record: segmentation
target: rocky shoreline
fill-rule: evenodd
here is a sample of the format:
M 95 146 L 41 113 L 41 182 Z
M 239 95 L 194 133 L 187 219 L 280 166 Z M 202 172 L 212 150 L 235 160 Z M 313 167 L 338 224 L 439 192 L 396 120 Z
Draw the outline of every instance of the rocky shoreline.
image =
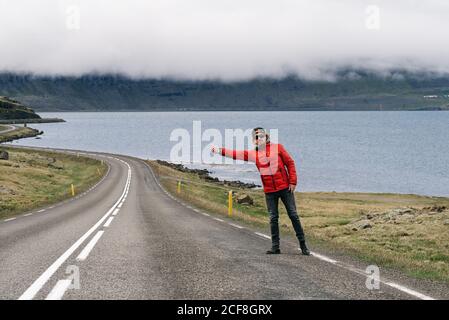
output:
M 171 163 L 167 161 L 161 160 L 155 160 L 158 164 L 172 168 L 181 172 L 197 174 L 199 177 L 207 182 L 210 182 L 235 188 L 246 189 L 251 189 L 260 187 L 262 186 L 252 183 L 247 183 L 239 181 L 235 181 L 221 180 L 215 177 L 212 177 L 210 171 L 206 169 L 192 169 L 188 168 L 181 164 L 177 164 Z

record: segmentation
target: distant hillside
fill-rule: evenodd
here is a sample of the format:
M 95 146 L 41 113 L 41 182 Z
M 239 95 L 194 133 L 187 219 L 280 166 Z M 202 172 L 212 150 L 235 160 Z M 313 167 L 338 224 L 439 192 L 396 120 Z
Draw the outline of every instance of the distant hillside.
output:
M 293 76 L 278 80 L 274 79 L 259 79 L 243 82 L 226 83 L 215 81 L 179 81 L 150 79 L 142 80 L 133 80 L 122 76 L 108 75 L 90 75 L 79 77 L 37 77 L 29 75 L 0 74 L 0 94 L 9 96 L 31 105 L 39 111 L 103 111 L 140 110 L 146 111 L 159 110 L 449 110 L 449 77 L 410 74 L 399 72 L 387 77 L 380 77 L 371 73 L 360 71 L 341 71 L 336 82 L 312 81 L 305 81 Z
M 6 97 L 0 96 L 0 120 L 19 119 L 38 119 L 42 118 L 38 115 L 31 109 L 23 105 L 17 101 L 11 99 Z

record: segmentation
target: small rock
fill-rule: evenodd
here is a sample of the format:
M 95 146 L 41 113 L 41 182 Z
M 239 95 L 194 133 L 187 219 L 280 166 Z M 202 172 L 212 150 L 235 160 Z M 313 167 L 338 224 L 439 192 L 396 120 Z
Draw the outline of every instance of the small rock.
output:
M 449 225 L 449 219 L 447 219 L 443 221 L 444 226 L 445 225 Z
M 431 212 L 429 213 L 440 213 L 446 210 L 448 208 L 445 206 L 441 206 L 436 205 L 429 207 L 425 207 L 424 210 L 427 210 Z
M 0 151 L 0 160 L 9 160 L 9 153 L 5 151 Z
M 357 223 L 357 227 L 361 229 L 365 229 L 372 228 L 372 224 L 367 220 L 362 220 Z
M 242 195 L 238 195 L 236 199 L 237 203 L 242 204 L 247 204 L 252 205 L 254 204 L 254 200 L 247 194 L 240 194 Z

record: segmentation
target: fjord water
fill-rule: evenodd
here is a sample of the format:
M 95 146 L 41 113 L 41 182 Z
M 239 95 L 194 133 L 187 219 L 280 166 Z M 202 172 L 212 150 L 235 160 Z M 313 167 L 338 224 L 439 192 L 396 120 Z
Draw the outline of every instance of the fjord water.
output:
M 449 196 L 449 112 L 429 112 L 157 112 L 71 113 L 40 113 L 44 117 L 59 117 L 65 119 L 67 123 L 37 124 L 30 125 L 45 132 L 41 139 L 29 138 L 13 143 L 22 145 L 63 148 L 110 152 L 131 155 L 147 159 L 169 159 L 171 148 L 177 143 L 170 140 L 170 133 L 177 128 L 184 128 L 192 133 L 192 121 L 202 120 L 202 130 L 213 128 L 219 129 L 224 134 L 224 129 L 245 129 L 258 126 L 279 129 L 279 139 L 295 159 L 299 169 L 299 191 L 340 191 L 408 193 L 441 196 Z M 215 165 L 207 167 L 219 178 L 259 182 L 255 167 L 251 165 Z

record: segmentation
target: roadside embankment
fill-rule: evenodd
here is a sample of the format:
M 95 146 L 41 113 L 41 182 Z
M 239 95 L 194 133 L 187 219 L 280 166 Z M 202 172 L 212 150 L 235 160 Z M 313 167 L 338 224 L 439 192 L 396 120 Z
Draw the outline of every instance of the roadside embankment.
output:
M 313 192 L 295 192 L 298 209 L 306 234 L 311 241 L 312 245 L 348 254 L 380 266 L 395 268 L 415 277 L 449 282 L 449 198 L 401 194 L 357 193 Z M 208 176 L 207 171 L 201 172 L 158 161 L 148 161 L 162 184 L 169 192 L 202 209 L 222 215 L 228 215 L 228 193 L 231 189 L 234 193 L 232 219 L 269 230 L 264 195 L 261 189 L 248 188 L 242 183 L 224 183 Z M 280 204 L 280 232 L 291 237 L 294 233 L 284 208 Z M 181 181 L 180 193 L 178 189 L 178 181 Z
M 88 157 L 64 154 L 57 152 L 38 151 L 29 149 L 16 148 L 0 146 L 0 150 L 8 153 L 9 160 L 0 160 L 0 218 L 5 218 L 58 202 L 71 197 L 71 187 L 73 183 L 76 194 L 82 193 L 101 179 L 107 171 L 107 166 L 100 161 Z

